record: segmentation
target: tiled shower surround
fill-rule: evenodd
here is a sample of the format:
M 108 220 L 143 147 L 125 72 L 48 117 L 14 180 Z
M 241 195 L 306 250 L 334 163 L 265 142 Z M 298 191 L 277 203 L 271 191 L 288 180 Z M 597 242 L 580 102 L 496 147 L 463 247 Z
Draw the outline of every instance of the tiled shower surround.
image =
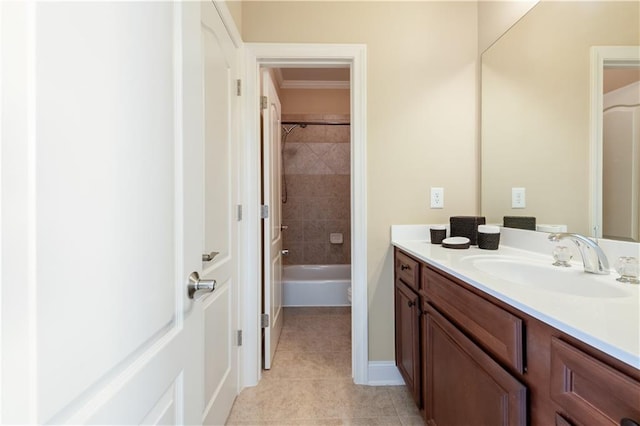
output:
M 282 205 L 283 224 L 289 227 L 283 233 L 283 247 L 289 249 L 289 255 L 283 259 L 286 264 L 347 264 L 351 263 L 350 244 L 350 125 L 309 124 L 306 128 L 296 127 L 287 137 L 283 154 L 287 191 L 287 202 Z M 330 244 L 330 233 L 343 233 L 343 244 Z M 323 119 L 327 121 L 348 123 L 348 118 L 341 116 L 332 116 Z M 284 116 L 283 121 L 310 121 L 314 118 L 297 116 L 293 118 Z

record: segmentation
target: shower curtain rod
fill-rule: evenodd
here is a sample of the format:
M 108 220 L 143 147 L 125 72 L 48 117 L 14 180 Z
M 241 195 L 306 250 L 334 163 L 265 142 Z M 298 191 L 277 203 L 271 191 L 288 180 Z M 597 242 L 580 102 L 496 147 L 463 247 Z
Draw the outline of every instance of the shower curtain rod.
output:
M 350 122 L 341 122 L 319 121 L 283 121 L 282 120 L 281 125 L 296 125 L 294 124 L 303 125 L 330 125 L 335 126 L 350 125 Z

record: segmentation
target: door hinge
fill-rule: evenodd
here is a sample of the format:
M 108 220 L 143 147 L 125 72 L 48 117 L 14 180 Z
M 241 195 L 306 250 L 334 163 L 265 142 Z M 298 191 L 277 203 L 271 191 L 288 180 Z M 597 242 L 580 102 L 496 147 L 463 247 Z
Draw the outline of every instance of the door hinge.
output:
M 237 330 L 237 346 L 242 346 L 242 330 Z
M 237 96 L 241 96 L 242 92 L 242 88 L 241 79 L 237 79 L 236 82 L 236 94 Z
M 269 314 L 261 314 L 260 320 L 261 326 L 261 328 L 265 328 L 269 327 Z
M 260 209 L 260 215 L 261 219 L 267 219 L 269 216 L 269 206 L 267 205 L 262 205 Z
M 243 213 L 242 209 L 242 205 L 240 204 L 238 205 L 237 206 L 237 221 L 242 221 Z
M 262 109 L 267 109 L 268 105 L 268 100 L 267 96 L 262 96 L 261 99 L 260 104 Z

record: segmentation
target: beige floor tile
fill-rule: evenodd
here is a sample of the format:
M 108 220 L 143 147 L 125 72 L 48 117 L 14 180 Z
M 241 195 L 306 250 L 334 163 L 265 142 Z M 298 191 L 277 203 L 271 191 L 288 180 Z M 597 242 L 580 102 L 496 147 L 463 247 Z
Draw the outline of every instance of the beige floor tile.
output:
M 286 308 L 284 326 L 271 370 L 263 372 L 263 379 L 256 387 L 244 389 L 237 398 L 227 422 L 228 425 L 290 425 L 311 426 L 354 425 L 391 426 L 424 424 L 405 386 L 394 386 L 378 387 L 355 385 L 351 377 L 351 325 L 350 308 L 312 308 Z
M 276 353 L 269 375 L 270 378 L 291 379 L 295 378 L 300 379 L 326 378 L 331 377 L 339 377 L 335 365 L 334 356 L 332 352 L 306 352 L 282 351 Z
M 330 339 L 331 345 L 331 350 L 334 351 L 342 352 L 346 351 L 351 352 L 351 339 L 350 335 L 338 335 L 334 336 Z
M 420 413 L 412 396 L 406 387 L 407 386 L 388 386 L 391 400 L 397 412 L 400 417 L 413 417 L 417 416 L 420 417 Z
M 400 419 L 402 426 L 422 426 L 425 424 L 425 420 L 419 415 L 416 415 L 412 416 L 400 416 Z
M 277 348 L 277 352 L 289 351 L 307 352 L 333 350 L 333 340 L 328 338 L 324 339 L 318 338 L 317 334 L 312 332 L 301 332 L 284 327 Z
M 353 418 L 331 419 L 307 419 L 285 420 L 258 421 L 252 422 L 241 422 L 227 423 L 228 425 L 265 426 L 267 425 L 272 426 L 278 425 L 279 426 L 401 426 L 402 424 L 399 417 L 390 417 L 368 418 Z

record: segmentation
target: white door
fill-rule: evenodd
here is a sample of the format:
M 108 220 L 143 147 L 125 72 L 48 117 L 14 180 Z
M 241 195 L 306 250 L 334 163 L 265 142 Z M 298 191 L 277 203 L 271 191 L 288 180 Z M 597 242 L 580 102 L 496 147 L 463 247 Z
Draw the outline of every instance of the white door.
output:
M 238 72 L 236 49 L 213 3 L 202 2 L 202 43 L 204 64 L 205 124 L 205 230 L 203 268 L 207 277 L 217 280 L 217 290 L 204 302 L 205 382 L 205 410 L 202 423 L 219 425 L 224 424 L 238 391 L 238 348 L 237 333 L 238 325 L 237 238 L 238 218 L 234 208 L 238 203 L 237 176 L 239 172 L 236 140 L 238 101 L 235 85 Z
M 188 275 L 202 270 L 203 225 L 203 148 L 200 4 L 187 2 L 0 2 L 1 36 L 1 255 L 2 265 L 1 402 L 0 421 L 4 424 L 26 423 L 173 424 L 198 424 L 203 420 L 203 303 L 187 298 Z
M 263 136 L 263 205 L 267 206 L 268 213 L 263 223 L 263 314 L 268 314 L 268 320 L 265 325 L 263 339 L 263 368 L 270 369 L 283 325 L 282 294 L 282 246 L 281 221 L 281 107 L 273 81 L 268 70 L 262 70 L 262 87 L 263 99 L 267 98 L 262 110 Z
M 640 203 L 640 82 L 636 82 L 605 94 L 603 98 L 603 130 L 602 159 L 603 177 L 602 181 L 603 195 L 603 237 L 608 238 L 614 238 L 639 241 Z

